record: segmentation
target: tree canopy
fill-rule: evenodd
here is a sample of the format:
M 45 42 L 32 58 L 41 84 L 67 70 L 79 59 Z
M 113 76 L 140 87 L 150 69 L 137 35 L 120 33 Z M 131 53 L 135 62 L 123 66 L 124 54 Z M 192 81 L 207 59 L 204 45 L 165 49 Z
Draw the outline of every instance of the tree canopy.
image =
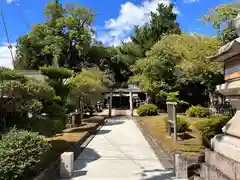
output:
M 223 81 L 223 71 L 219 63 L 212 62 L 206 59 L 206 56 L 214 54 L 219 47 L 220 42 L 217 38 L 183 34 L 173 34 L 164 36 L 161 40 L 157 42 L 152 46 L 151 50 L 146 53 L 146 57 L 137 61 L 132 67 L 133 74 L 135 75 L 131 77 L 130 82 L 139 84 L 142 89 L 154 95 L 163 96 L 165 90 L 166 92 L 187 91 L 186 87 L 192 86 L 192 84 L 204 86 L 204 93 L 209 92 L 214 92 L 215 86 Z
M 231 2 L 233 3 L 222 4 L 217 6 L 217 7 L 209 9 L 208 13 L 201 18 L 202 21 L 207 24 L 209 22 L 211 23 L 213 28 L 217 29 L 218 33 L 219 36 L 222 41 L 222 44 L 225 44 L 235 39 L 237 36 L 234 29 L 231 24 L 232 20 L 240 13 L 240 2 Z

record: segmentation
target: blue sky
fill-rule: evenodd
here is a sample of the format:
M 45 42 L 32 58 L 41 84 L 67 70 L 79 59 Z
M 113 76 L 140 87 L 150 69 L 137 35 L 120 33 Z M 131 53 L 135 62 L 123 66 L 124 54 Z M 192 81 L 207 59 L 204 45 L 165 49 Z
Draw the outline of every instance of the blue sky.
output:
M 171 0 L 157 0 L 153 1 L 147 0 L 77 0 L 60 0 L 60 2 L 64 4 L 69 2 L 78 3 L 82 5 L 93 9 L 97 13 L 99 13 L 95 20 L 94 24 L 97 34 L 97 38 L 106 44 L 113 45 L 117 45 L 122 41 L 129 41 L 129 36 L 132 32 L 133 25 L 141 25 L 149 20 L 149 12 L 155 10 L 158 3 L 162 2 L 163 3 L 168 4 Z M 45 22 L 43 14 L 44 7 L 49 0 L 0 0 L 0 6 L 3 10 L 11 43 L 15 43 L 18 37 L 28 32 L 33 24 Z M 175 0 L 176 6 L 175 12 L 179 14 L 177 20 L 181 27 L 182 31 L 190 33 L 198 33 L 208 35 L 214 35 L 217 33 L 210 27 L 205 27 L 203 23 L 197 20 L 208 11 L 209 8 L 213 8 L 220 4 L 229 2 L 231 0 Z M 4 66 L 11 67 L 11 60 L 6 43 L 6 37 L 3 29 L 3 25 L 0 18 L 0 66 Z

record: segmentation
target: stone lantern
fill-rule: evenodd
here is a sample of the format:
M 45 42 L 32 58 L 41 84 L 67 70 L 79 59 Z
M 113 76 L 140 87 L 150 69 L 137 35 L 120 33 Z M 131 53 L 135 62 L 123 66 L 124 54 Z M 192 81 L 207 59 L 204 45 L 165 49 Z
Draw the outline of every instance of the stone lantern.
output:
M 232 107 L 236 109 L 236 112 L 232 119 L 223 127 L 223 134 L 219 134 L 212 139 L 211 140 L 211 150 L 205 150 L 205 162 L 201 168 L 201 177 L 205 179 L 225 179 L 221 177 L 227 177 L 227 179 L 240 179 L 240 14 L 233 20 L 232 25 L 236 31 L 236 33 L 239 37 L 221 47 L 218 51 L 214 56 L 208 57 L 211 61 L 219 62 L 223 62 L 224 66 L 224 75 L 225 83 L 217 86 L 216 91 L 220 93 L 226 97 L 229 101 Z

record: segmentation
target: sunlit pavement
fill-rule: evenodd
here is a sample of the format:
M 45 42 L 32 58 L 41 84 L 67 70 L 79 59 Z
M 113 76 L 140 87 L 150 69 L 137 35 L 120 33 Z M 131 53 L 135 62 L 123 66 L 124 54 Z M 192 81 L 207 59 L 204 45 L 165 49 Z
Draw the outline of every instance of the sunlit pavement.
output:
M 76 160 L 74 166 L 74 174 L 71 180 L 164 180 L 171 179 L 172 175 L 172 171 L 166 170 L 160 162 L 152 149 L 133 120 L 131 118 L 123 117 L 116 117 L 108 119 L 105 125 L 101 129 L 98 133 L 83 151 Z

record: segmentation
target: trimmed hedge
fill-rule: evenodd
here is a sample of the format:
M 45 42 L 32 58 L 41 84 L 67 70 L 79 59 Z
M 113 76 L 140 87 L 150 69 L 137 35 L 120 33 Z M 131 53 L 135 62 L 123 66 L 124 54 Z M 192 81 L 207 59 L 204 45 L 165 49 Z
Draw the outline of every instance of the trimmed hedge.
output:
M 226 124 L 231 118 L 227 116 L 215 116 L 210 118 L 205 121 L 201 121 L 201 122 L 195 124 L 195 127 L 201 132 L 202 136 L 207 138 L 209 140 L 215 136 L 215 135 L 220 134 L 222 133 L 222 129 L 225 124 L 226 126 Z
M 153 116 L 158 114 L 158 110 L 156 109 L 158 109 L 156 105 L 152 104 L 142 104 L 144 105 L 140 105 L 137 109 L 136 111 L 139 116 Z
M 211 112 L 210 112 L 209 108 L 207 108 L 197 105 L 199 106 L 191 106 L 186 112 L 186 114 L 190 117 L 197 117 L 202 118 L 210 116 Z
M 189 128 L 190 125 L 187 120 L 183 117 L 177 117 L 177 132 L 180 133 L 186 132 Z M 164 118 L 165 124 L 165 128 L 167 132 L 168 130 L 168 117 L 166 117 Z M 172 128 L 173 130 L 173 125 Z
M 66 126 L 66 122 L 63 120 L 44 119 L 31 119 L 33 120 L 29 120 L 27 125 L 28 125 L 27 131 L 28 130 L 34 132 L 38 132 L 40 135 L 47 136 L 47 137 L 52 136 L 58 133 L 61 133 L 65 127 Z
M 65 130 L 66 123 L 66 119 L 50 119 L 48 118 L 44 119 L 35 117 L 31 118 L 22 118 L 12 117 L 9 121 L 7 126 L 10 128 L 15 126 L 18 129 L 26 130 L 27 131 L 36 132 L 40 134 L 40 135 L 47 136 L 47 137 L 52 136 L 58 133 L 61 133 L 64 128 Z
M 19 131 L 15 129 L 9 130 L 9 132 L 2 136 L 2 138 L 0 141 L 0 180 L 4 180 L 9 179 L 13 180 L 26 179 L 31 179 L 39 170 L 49 157 L 48 153 L 51 149 L 51 145 L 40 136 L 36 133 L 25 131 Z

